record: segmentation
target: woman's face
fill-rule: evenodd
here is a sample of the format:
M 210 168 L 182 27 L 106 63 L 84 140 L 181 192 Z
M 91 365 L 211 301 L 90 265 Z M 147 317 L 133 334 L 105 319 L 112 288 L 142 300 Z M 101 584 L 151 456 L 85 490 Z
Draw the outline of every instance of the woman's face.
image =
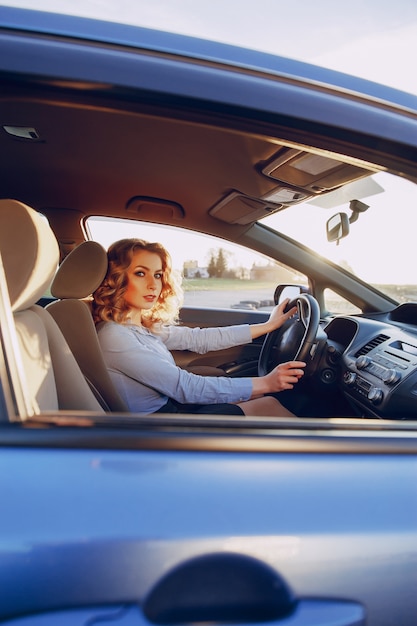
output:
M 127 270 L 128 283 L 124 298 L 126 303 L 134 313 L 143 310 L 149 310 L 154 306 L 158 299 L 162 289 L 162 282 L 163 272 L 162 261 L 159 255 L 153 252 L 149 252 L 144 250 L 139 250 L 133 254 L 131 263 Z

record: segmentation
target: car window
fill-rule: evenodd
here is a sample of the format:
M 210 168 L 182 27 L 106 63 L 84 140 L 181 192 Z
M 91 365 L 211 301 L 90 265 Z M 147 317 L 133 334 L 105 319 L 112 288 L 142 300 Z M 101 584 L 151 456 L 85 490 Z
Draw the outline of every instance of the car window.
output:
M 333 314 L 344 314 L 346 315 L 351 314 L 353 315 L 361 313 L 361 310 L 350 302 L 345 298 L 331 289 L 326 288 L 324 291 L 324 301 L 326 310 Z
M 273 297 L 277 284 L 289 283 L 307 286 L 307 277 L 263 255 L 215 237 L 176 228 L 128 220 L 97 217 L 92 217 L 87 220 L 87 226 L 90 236 L 107 248 L 112 242 L 125 237 L 136 237 L 151 241 L 158 241 L 168 249 L 172 257 L 174 269 L 183 276 L 184 306 L 212 308 L 229 308 L 253 310 L 270 310 L 274 304 Z
M 409 180 L 384 172 L 380 172 L 358 180 L 321 197 L 306 200 L 287 210 L 279 211 L 261 221 L 269 227 L 294 238 L 373 287 L 398 303 L 417 300 L 415 261 L 415 211 L 417 200 L 417 186 Z M 347 221 L 348 235 L 339 240 L 328 241 L 326 235 L 326 224 L 341 212 Z M 327 310 L 335 312 L 349 312 L 338 307 L 334 311 L 330 303 Z

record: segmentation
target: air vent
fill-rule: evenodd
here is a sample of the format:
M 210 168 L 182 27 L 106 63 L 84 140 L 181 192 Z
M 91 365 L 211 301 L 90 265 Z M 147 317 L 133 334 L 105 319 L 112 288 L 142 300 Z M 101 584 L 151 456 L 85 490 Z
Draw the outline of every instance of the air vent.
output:
M 359 350 L 357 352 L 355 355 L 355 358 L 368 353 L 373 349 L 390 338 L 387 335 L 381 334 L 369 342 Z

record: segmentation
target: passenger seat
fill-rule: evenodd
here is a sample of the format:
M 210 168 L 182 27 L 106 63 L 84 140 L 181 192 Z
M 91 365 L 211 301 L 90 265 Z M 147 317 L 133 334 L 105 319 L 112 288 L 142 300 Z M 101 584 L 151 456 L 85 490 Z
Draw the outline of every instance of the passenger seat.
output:
M 67 341 L 90 387 L 101 404 L 106 411 L 121 412 L 129 411 L 127 407 L 116 390 L 110 377 L 103 358 L 91 312 L 90 304 L 87 299 L 97 288 L 105 277 L 107 270 L 107 254 L 105 250 L 99 243 L 92 241 L 85 241 L 71 251 L 61 264 L 51 285 L 51 293 L 57 300 L 47 305 L 46 309 L 56 321 Z

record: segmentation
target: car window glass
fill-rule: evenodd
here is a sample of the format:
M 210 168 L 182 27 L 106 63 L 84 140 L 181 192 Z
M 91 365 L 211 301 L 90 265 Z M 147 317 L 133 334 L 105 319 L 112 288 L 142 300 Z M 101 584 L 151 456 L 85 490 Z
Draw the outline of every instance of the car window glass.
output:
M 92 217 L 86 221 L 90 236 L 107 248 L 112 242 L 125 237 L 136 237 L 151 241 L 158 241 L 168 249 L 172 257 L 174 269 L 183 275 L 184 305 L 211 308 L 231 308 L 257 310 L 270 310 L 274 304 L 273 297 L 276 286 L 281 283 L 293 283 L 307 286 L 308 282 L 305 276 L 267 257 L 238 245 L 230 243 L 218 238 L 177 228 L 119 219 Z
M 332 314 L 343 314 L 347 315 L 349 314 L 353 315 L 361 313 L 361 310 L 343 297 L 334 291 L 330 289 L 326 288 L 324 291 L 324 297 L 325 307 L 328 312 Z
M 415 213 L 417 202 L 417 185 L 407 179 L 384 172 L 380 172 L 313 199 L 308 200 L 264 218 L 262 222 L 271 228 L 295 239 L 393 299 L 399 303 L 417 300 L 417 293 L 415 263 Z M 328 242 L 326 235 L 326 223 L 338 213 L 343 213 L 349 224 L 349 234 L 338 241 Z M 362 209 L 355 214 L 353 209 L 358 201 Z

